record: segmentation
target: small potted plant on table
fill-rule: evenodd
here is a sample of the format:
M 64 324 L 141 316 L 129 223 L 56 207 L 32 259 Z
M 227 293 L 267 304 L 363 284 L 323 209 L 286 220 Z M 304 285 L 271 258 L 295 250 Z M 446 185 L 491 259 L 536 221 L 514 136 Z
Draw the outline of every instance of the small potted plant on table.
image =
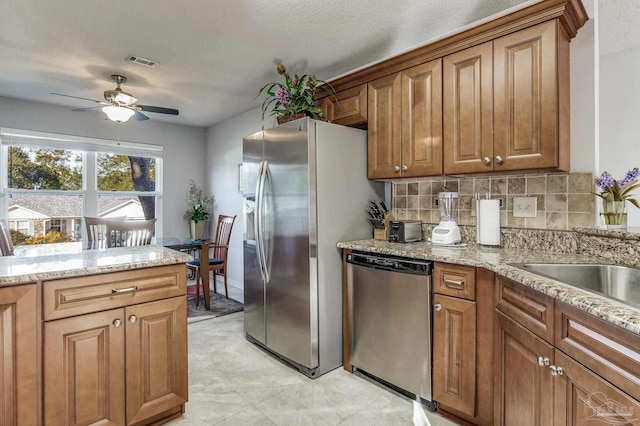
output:
M 206 221 L 210 215 L 208 208 L 210 203 L 214 200 L 214 196 L 209 196 L 203 197 L 202 190 L 197 187 L 193 180 L 191 180 L 189 189 L 186 200 L 189 207 L 183 217 L 190 220 L 190 235 L 192 239 L 202 239 L 203 237 L 206 224 Z

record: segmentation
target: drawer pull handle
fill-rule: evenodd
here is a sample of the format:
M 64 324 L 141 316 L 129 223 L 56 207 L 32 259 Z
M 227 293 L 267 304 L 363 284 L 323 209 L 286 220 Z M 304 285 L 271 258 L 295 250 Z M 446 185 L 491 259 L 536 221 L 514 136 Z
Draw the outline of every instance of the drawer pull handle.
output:
M 111 292 L 113 293 L 111 294 L 117 294 L 133 292 L 137 290 L 137 285 L 133 285 L 135 286 L 119 289 L 112 288 Z
M 538 356 L 537 360 L 538 366 L 542 367 L 547 366 L 549 366 L 549 358 L 540 356 Z
M 554 365 L 549 366 L 549 367 L 551 371 L 551 376 L 555 377 L 558 376 L 562 376 L 563 374 L 563 369 Z
M 442 309 L 442 305 L 440 304 L 435 304 L 434 306 L 434 310 L 436 311 L 440 311 Z
M 464 280 L 453 280 L 445 278 L 444 277 L 443 282 L 446 284 L 450 284 L 458 286 L 463 286 L 464 284 Z
M 134 324 L 137 320 L 138 319 L 135 315 L 131 315 L 128 320 L 129 320 L 130 323 Z
M 122 321 L 119 319 L 115 319 L 113 322 L 113 324 L 115 328 L 119 328 L 122 324 Z

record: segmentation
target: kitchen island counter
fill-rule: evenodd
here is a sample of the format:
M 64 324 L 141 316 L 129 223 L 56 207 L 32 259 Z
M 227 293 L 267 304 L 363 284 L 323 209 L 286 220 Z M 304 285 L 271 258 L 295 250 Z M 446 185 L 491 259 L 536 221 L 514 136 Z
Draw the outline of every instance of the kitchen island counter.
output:
M 640 335 L 640 309 L 559 281 L 537 275 L 509 265 L 513 263 L 560 263 L 613 264 L 603 258 L 589 255 L 561 253 L 543 250 L 536 250 L 490 247 L 471 244 L 454 247 L 435 246 L 428 242 L 406 243 L 395 243 L 371 239 L 337 243 L 338 248 L 349 249 L 357 251 L 383 254 L 484 268 L 534 289 L 627 330 Z
M 147 246 L 112 248 L 108 249 L 83 250 L 81 243 L 61 243 L 32 246 L 16 246 L 15 251 L 16 255 L 0 257 L 0 287 L 10 285 L 47 280 L 122 271 L 166 265 L 185 263 L 193 258 L 189 255 L 160 246 L 151 245 Z

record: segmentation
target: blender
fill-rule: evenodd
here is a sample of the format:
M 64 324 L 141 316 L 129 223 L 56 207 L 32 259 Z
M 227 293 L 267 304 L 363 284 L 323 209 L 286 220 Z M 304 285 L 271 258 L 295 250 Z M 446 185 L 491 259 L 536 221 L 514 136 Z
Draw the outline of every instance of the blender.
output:
M 457 224 L 458 212 L 458 200 L 459 196 L 458 192 L 440 192 L 438 195 L 440 218 L 439 224 L 432 230 L 431 241 L 434 244 L 446 245 L 457 244 L 461 242 L 460 230 Z

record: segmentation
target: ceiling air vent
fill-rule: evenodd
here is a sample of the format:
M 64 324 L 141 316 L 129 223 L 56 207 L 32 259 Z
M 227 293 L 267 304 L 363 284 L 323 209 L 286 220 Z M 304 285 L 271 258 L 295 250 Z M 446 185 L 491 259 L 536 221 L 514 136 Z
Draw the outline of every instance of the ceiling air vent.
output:
M 128 61 L 141 65 L 152 68 L 155 68 L 158 63 L 158 61 L 156 61 L 133 55 L 128 55 L 125 59 Z

